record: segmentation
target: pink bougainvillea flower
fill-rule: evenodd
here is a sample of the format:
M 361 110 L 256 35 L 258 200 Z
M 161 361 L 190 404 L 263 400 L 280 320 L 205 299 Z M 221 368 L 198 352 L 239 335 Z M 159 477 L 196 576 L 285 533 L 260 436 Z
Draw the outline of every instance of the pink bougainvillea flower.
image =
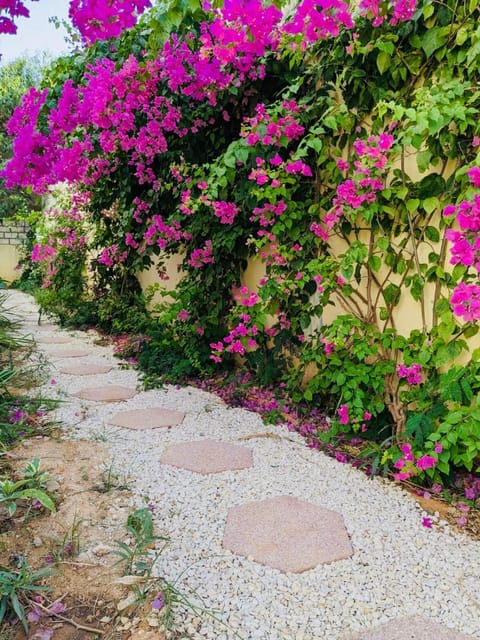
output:
M 423 377 L 421 372 L 422 368 L 422 364 L 414 363 L 409 366 L 402 364 L 397 366 L 397 374 L 400 379 L 406 379 L 408 385 L 413 386 L 411 385 L 421 384 L 423 381 Z
M 466 322 L 471 322 L 480 321 L 480 286 L 475 284 L 469 284 L 462 282 L 455 287 L 450 301 L 454 314 L 462 318 Z
M 400 445 L 400 450 L 404 455 L 405 460 L 409 461 L 413 461 L 414 459 L 411 445 L 407 443 Z
M 476 166 L 474 166 L 467 170 L 467 174 L 471 183 L 472 183 L 475 188 L 480 188 L 480 167 Z
M 408 471 L 401 471 L 397 473 L 394 473 L 393 476 L 394 480 L 399 481 L 407 480 L 408 479 L 413 475 L 411 471 L 407 470 Z
M 419 457 L 416 462 L 416 465 L 417 469 L 422 470 L 422 471 L 428 469 L 432 468 L 436 465 L 437 461 L 438 460 L 434 457 L 428 455 L 424 455 L 424 456 Z
M 427 517 L 423 517 L 422 521 L 422 525 L 427 528 L 432 528 L 432 522 L 431 518 Z
M 134 26 L 138 16 L 151 6 L 150 0 L 95 0 L 95 2 L 84 0 L 71 0 L 69 13 L 73 24 L 80 32 L 85 42 L 90 45 L 97 40 L 102 40 L 110 38 L 118 38 L 123 31 Z
M 340 424 L 345 425 L 349 424 L 350 420 L 349 415 L 349 408 L 347 404 L 343 404 L 342 406 L 337 409 L 337 413 L 339 416 L 339 420 Z

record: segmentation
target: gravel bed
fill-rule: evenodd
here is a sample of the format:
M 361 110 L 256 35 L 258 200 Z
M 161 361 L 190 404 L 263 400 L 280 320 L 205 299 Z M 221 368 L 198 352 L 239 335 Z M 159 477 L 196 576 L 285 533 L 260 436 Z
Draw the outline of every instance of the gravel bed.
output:
M 187 638 L 225 640 L 339 640 L 344 636 L 407 615 L 421 615 L 480 639 L 480 545 L 434 517 L 434 529 L 422 527 L 423 510 L 401 488 L 380 479 L 369 479 L 361 472 L 305 447 L 301 438 L 280 426 L 264 425 L 258 415 L 243 409 L 231 409 L 215 396 L 196 389 L 171 387 L 141 393 L 126 402 L 106 404 L 83 401 L 68 396 L 81 388 L 107 384 L 139 386 L 136 371 L 120 369 L 111 348 L 94 345 L 95 333 L 68 332 L 76 346 L 88 344 L 93 354 L 74 362 L 114 363 L 115 369 L 106 374 L 84 377 L 63 375 L 52 365 L 51 374 L 57 384 L 46 383 L 42 393 L 67 400 L 56 412 L 70 438 L 103 440 L 110 451 L 114 469 L 129 478 L 133 506 L 153 505 L 158 530 L 172 539 L 156 564 L 156 573 L 172 581 L 194 603 L 216 611 L 215 618 L 185 610 L 179 615 L 179 627 Z M 223 528 L 229 508 L 236 505 L 279 495 L 291 495 L 342 513 L 354 552 L 352 557 L 299 574 L 284 574 L 222 549 Z M 243 444 L 254 451 L 254 469 L 204 476 L 158 463 L 165 443 L 202 439 L 211 438 Z M 138 432 L 111 426 L 107 422 L 117 411 L 158 406 L 187 413 L 182 426 Z M 28 329 L 35 333 L 36 307 L 27 296 L 15 292 L 10 294 L 16 310 L 28 317 Z M 54 345 L 38 344 L 39 351 L 49 357 Z M 62 330 L 52 327 L 52 335 Z

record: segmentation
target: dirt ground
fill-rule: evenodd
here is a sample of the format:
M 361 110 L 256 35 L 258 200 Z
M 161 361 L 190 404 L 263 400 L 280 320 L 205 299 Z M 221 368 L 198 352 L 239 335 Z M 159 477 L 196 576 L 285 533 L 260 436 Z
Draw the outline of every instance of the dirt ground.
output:
M 0 514 L 0 566 L 16 567 L 23 557 L 32 570 L 45 566 L 46 561 L 52 567 L 53 575 L 43 582 L 50 588 L 44 595 L 43 607 L 59 601 L 66 608 L 58 615 L 45 615 L 40 621 L 31 623 L 27 635 L 20 623 L 0 625 L 0 640 L 43 639 L 44 629 L 53 630 L 52 640 L 91 640 L 95 638 L 109 640 L 164 640 L 159 621 L 152 612 L 151 603 L 147 600 L 141 605 L 124 606 L 132 587 L 124 583 L 136 578 L 125 578 L 117 555 L 113 553 L 116 539 L 131 544 L 125 526 L 130 510 L 128 484 L 111 474 L 106 450 L 100 443 L 87 441 L 60 441 L 52 438 L 26 440 L 22 446 L 10 451 L 3 459 L 14 472 L 36 457 L 40 459 L 42 469 L 50 472 L 51 478 L 47 490 L 56 497 L 57 509 L 55 513 L 23 513 L 19 508 L 13 519 Z

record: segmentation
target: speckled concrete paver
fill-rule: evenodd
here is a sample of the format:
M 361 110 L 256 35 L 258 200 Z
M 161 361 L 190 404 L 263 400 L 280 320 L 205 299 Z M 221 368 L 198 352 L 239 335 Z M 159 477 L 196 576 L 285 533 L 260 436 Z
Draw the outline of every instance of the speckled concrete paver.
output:
M 228 550 L 284 572 L 300 573 L 313 568 L 322 563 L 329 563 L 350 557 L 353 552 L 341 514 L 290 496 L 279 496 L 274 498 L 245 504 L 232 508 L 229 512 L 222 545 Z
M 180 425 L 186 415 L 182 412 L 159 407 L 147 409 L 137 409 L 119 412 L 109 419 L 109 424 L 129 429 L 138 430 L 162 428 L 166 428 Z
M 471 640 L 471 636 L 467 636 L 459 632 L 440 625 L 431 620 L 417 616 L 413 616 L 398 619 L 386 624 L 359 634 L 347 636 L 339 640 Z
M 165 449 L 160 460 L 164 464 L 195 472 L 204 475 L 251 468 L 253 464 L 253 454 L 250 448 L 230 443 L 206 439 L 204 440 L 169 444 Z
M 130 388 L 117 385 L 105 385 L 107 386 L 92 387 L 83 389 L 73 394 L 76 397 L 85 400 L 100 402 L 115 402 L 127 400 L 133 398 L 137 393 L 135 389 Z
M 72 338 L 65 336 L 57 335 L 52 336 L 40 336 L 35 338 L 36 342 L 40 344 L 67 344 L 72 342 Z
M 60 373 L 67 375 L 82 376 L 94 375 L 107 373 L 112 370 L 113 367 L 110 365 L 99 365 L 87 363 L 82 364 L 78 364 L 66 365 L 60 368 Z
M 91 351 L 85 349 L 77 348 L 79 349 L 74 348 L 70 349 L 58 349 L 49 351 L 48 355 L 53 359 L 61 359 L 83 357 L 91 355 Z
M 58 331 L 58 326 L 52 323 L 48 323 L 39 325 L 36 323 L 26 323 L 22 326 L 24 326 L 25 331 L 32 332 L 51 332 Z

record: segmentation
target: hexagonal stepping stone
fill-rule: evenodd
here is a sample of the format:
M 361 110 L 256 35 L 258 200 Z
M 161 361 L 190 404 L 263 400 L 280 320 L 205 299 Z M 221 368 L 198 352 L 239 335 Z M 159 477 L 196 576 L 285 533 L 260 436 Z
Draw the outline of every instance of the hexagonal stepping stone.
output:
M 83 389 L 73 394 L 76 397 L 81 399 L 102 402 L 116 402 L 130 399 L 136 395 L 137 393 L 135 389 L 125 387 L 117 385 L 108 385 L 104 386 L 100 386 Z
M 67 358 L 83 357 L 91 355 L 91 351 L 86 350 L 78 348 L 78 349 L 73 348 L 71 349 L 67 349 L 57 350 L 49 352 L 49 356 L 60 359 Z
M 57 336 L 42 336 L 35 338 L 36 342 L 40 344 L 66 344 L 72 342 L 72 338 L 65 336 L 55 335 Z
M 33 332 L 38 331 L 51 331 L 57 329 L 58 329 L 58 325 L 52 324 L 43 324 L 39 325 L 36 323 L 24 323 L 22 326 L 23 329 L 27 331 Z
M 205 439 L 206 440 L 169 444 L 165 449 L 160 459 L 162 463 L 179 468 L 189 470 L 204 475 L 218 473 L 233 470 L 238 470 L 253 467 L 253 455 L 251 450 L 245 447 L 226 442 L 217 441 Z
M 343 519 L 340 513 L 288 496 L 281 496 L 273 498 L 245 504 L 234 507 L 229 512 L 223 538 L 223 548 L 284 572 L 300 573 L 313 568 L 320 564 L 332 562 L 350 557 L 353 552 Z
M 418 616 L 412 616 L 397 619 L 386 624 L 360 633 L 352 636 L 345 636 L 343 640 L 448 640 L 473 640 L 473 636 L 467 636 L 459 632 L 441 625 L 429 619 Z
M 60 373 L 68 375 L 72 375 L 81 376 L 101 374 L 107 373 L 112 370 L 113 367 L 109 365 L 100 365 L 85 363 L 86 364 L 70 365 L 66 365 L 60 369 Z
M 185 414 L 180 412 L 159 407 L 160 408 L 136 409 L 127 411 L 119 412 L 109 420 L 109 424 L 130 429 L 138 430 L 173 427 L 179 425 L 183 421 Z

